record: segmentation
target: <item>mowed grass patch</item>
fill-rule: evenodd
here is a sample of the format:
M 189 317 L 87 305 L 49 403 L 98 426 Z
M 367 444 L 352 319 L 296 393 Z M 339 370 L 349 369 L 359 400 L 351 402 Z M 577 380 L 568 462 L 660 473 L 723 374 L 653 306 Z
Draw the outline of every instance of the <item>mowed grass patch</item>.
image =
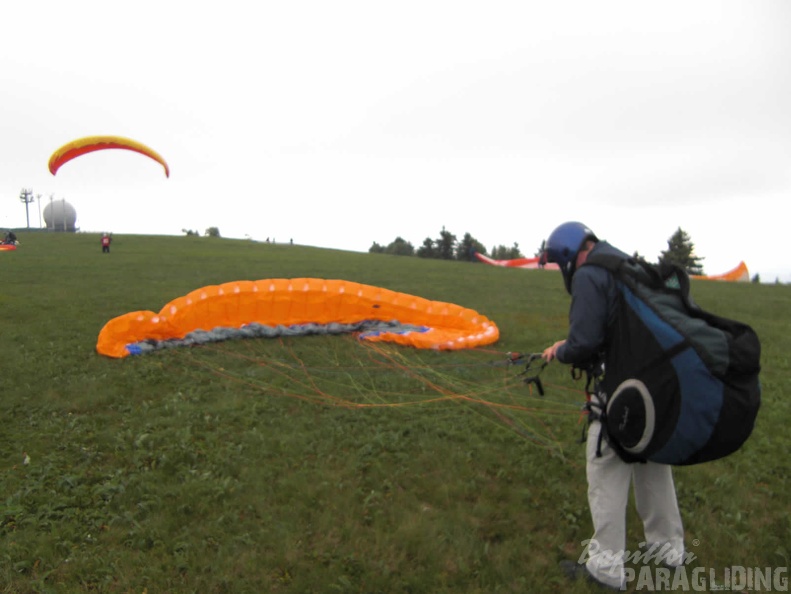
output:
M 20 234 L 21 248 L 0 260 L 5 281 L 0 297 L 4 341 L 0 345 L 7 394 L 0 400 L 3 508 L 0 517 L 0 592 L 457 592 L 589 591 L 585 585 L 568 586 L 556 570 L 559 558 L 577 558 L 590 531 L 579 420 L 582 387 L 563 366 L 551 364 L 542 375 L 548 394 L 542 398 L 519 381 L 518 370 L 500 365 L 508 351 L 536 351 L 565 335 L 568 298 L 556 273 L 210 238 L 116 236 L 110 255 L 101 254 L 98 234 Z M 392 346 L 372 350 L 349 336 L 239 341 L 112 361 L 94 353 L 97 332 L 111 317 L 139 309 L 158 311 L 168 301 L 204 285 L 246 279 L 301 277 L 341 278 L 474 308 L 499 324 L 502 340 L 489 349 L 460 353 L 428 353 Z M 702 305 L 753 324 L 763 341 L 764 406 L 754 435 L 742 451 L 720 462 L 675 471 L 690 549 L 701 567 L 788 566 L 789 517 L 787 438 L 789 363 L 788 313 L 791 296 L 787 287 L 694 282 L 693 295 Z M 630 508 L 629 547 L 643 540 L 636 515 Z

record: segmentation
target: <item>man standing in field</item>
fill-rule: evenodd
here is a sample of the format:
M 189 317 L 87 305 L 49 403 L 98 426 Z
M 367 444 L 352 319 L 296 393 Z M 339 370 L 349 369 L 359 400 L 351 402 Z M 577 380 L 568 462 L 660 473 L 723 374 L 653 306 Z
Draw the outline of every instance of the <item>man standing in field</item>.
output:
M 626 514 L 630 485 L 634 485 L 636 507 L 644 526 L 646 546 L 652 551 L 659 551 L 663 563 L 668 567 L 680 566 L 684 558 L 684 533 L 676 496 L 671 466 L 651 462 L 639 463 L 625 463 L 601 436 L 601 422 L 591 412 L 586 451 L 586 471 L 588 483 L 588 501 L 595 532 L 587 545 L 586 562 L 561 561 L 561 569 L 571 579 L 583 578 L 610 589 L 619 590 L 626 587 L 624 563 L 626 532 Z M 619 304 L 615 280 L 610 272 L 596 265 L 581 266 L 591 253 L 611 254 L 627 259 L 628 255 L 598 238 L 588 227 L 578 222 L 567 222 L 556 228 L 547 241 L 544 256 L 546 261 L 558 264 L 567 290 L 572 298 L 569 314 L 568 337 L 543 350 L 542 358 L 548 362 L 554 359 L 583 368 L 592 363 L 603 361 L 610 327 L 616 317 Z
M 101 240 L 102 252 L 105 253 L 109 253 L 110 251 L 110 245 L 112 240 L 110 236 L 106 233 L 105 232 L 102 236 Z

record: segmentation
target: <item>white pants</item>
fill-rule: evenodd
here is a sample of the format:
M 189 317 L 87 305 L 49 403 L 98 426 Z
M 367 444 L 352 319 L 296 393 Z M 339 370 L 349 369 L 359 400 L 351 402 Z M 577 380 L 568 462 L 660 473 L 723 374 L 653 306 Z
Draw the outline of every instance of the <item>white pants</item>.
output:
M 600 422 L 594 421 L 590 424 L 587 440 L 587 462 L 588 498 L 594 529 L 594 534 L 588 546 L 587 570 L 599 581 L 617 588 L 625 588 L 624 556 L 626 535 L 626 514 L 630 485 L 634 485 L 636 509 L 643 523 L 646 544 L 668 551 L 666 559 L 669 565 L 681 565 L 684 557 L 683 527 L 677 502 L 671 466 L 649 462 L 629 464 L 622 461 L 604 438 L 601 443 L 601 458 L 596 454 L 601 428 Z

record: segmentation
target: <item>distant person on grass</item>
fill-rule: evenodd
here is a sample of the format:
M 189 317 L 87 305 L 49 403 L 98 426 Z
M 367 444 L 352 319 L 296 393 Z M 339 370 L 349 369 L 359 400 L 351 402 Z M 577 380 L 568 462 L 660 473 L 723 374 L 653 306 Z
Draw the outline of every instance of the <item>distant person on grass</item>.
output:
M 569 560 L 561 561 L 561 570 L 571 579 L 582 578 L 613 590 L 625 589 L 624 553 L 626 549 L 626 511 L 630 487 L 633 483 L 637 511 L 643 522 L 646 546 L 652 551 L 660 551 L 661 560 L 668 568 L 681 565 L 684 558 L 684 533 L 676 495 L 671 466 L 652 462 L 638 463 L 625 463 L 605 440 L 600 440 L 601 423 L 591 411 L 586 450 L 586 470 L 588 485 L 588 502 L 592 518 L 594 533 L 587 547 L 585 564 Z M 558 341 L 544 350 L 542 356 L 547 362 L 554 360 L 581 367 L 602 360 L 608 337 L 608 330 L 615 318 L 619 305 L 615 280 L 609 271 L 596 265 L 581 266 L 591 253 L 613 254 L 627 259 L 628 255 L 596 237 L 590 229 L 578 222 L 568 222 L 557 227 L 548 239 L 542 259 L 559 265 L 567 291 L 572 297 L 569 314 L 569 329 L 566 339 Z
M 110 253 L 110 245 L 113 239 L 106 233 L 104 233 L 101 239 L 102 253 Z

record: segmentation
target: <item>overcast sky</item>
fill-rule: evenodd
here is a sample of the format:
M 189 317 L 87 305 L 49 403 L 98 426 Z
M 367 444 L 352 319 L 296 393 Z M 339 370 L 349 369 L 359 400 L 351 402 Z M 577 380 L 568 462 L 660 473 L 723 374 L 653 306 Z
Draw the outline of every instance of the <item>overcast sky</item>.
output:
M 487 247 L 518 244 L 529 257 L 558 223 L 578 219 L 620 248 L 655 259 L 679 226 L 690 235 L 707 274 L 725 273 L 743 260 L 764 281 L 791 281 L 786 220 L 791 183 L 791 2 L 785 0 L 605 1 L 323 0 L 188 2 L 164 0 L 134 2 L 30 0 L 4 3 L 0 9 L 0 227 L 27 225 L 19 190 L 29 187 L 46 202 L 64 198 L 76 208 L 80 230 L 179 235 L 183 229 L 218 227 L 223 237 L 266 239 L 365 252 L 375 242 L 385 246 L 399 236 L 417 246 L 446 228 L 460 239 L 467 231 Z M 95 152 L 68 163 L 53 177 L 46 168 L 51 153 L 68 141 L 95 133 L 128 136 L 160 152 L 171 168 L 169 180 L 156 162 L 126 151 Z M 30 225 L 39 226 L 39 204 L 30 207 Z

